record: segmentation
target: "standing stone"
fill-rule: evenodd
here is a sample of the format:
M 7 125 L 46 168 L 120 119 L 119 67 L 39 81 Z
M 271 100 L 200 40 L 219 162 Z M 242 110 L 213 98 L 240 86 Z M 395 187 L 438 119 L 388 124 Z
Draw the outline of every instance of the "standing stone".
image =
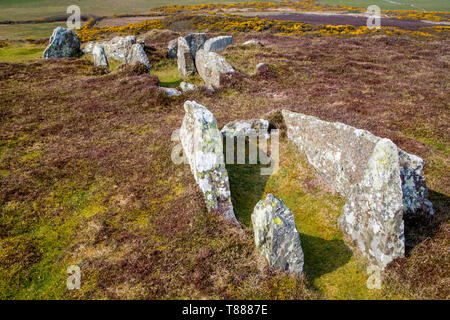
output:
M 271 267 L 298 274 L 303 274 L 304 258 L 299 233 L 296 227 L 294 217 L 292 211 L 285 206 L 284 202 L 271 194 L 268 194 L 266 199 L 258 202 L 251 217 L 253 226 L 255 245 L 261 255 L 265 257 Z
M 134 44 L 132 46 L 128 56 L 126 62 L 130 64 L 139 62 L 145 65 L 148 73 L 150 70 L 150 65 L 148 57 L 144 49 L 141 44 Z
M 399 162 L 398 149 L 390 139 L 382 139 L 377 142 L 369 159 L 362 180 L 354 186 L 338 220 L 339 227 L 352 238 L 362 253 L 374 264 L 384 269 L 389 262 L 398 257 L 403 257 L 405 253 L 404 242 L 404 231 L 401 182 L 399 172 Z
M 93 56 L 94 60 L 94 65 L 99 66 L 105 67 L 109 67 L 109 64 L 106 56 L 105 51 L 102 45 L 95 45 L 92 51 Z
M 180 137 L 185 156 L 190 164 L 191 171 L 196 181 L 205 197 L 206 207 L 209 212 L 213 211 L 218 212 L 227 218 L 231 219 L 238 224 L 234 212 L 231 197 L 228 176 L 224 160 L 222 136 L 217 127 L 217 122 L 213 114 L 205 107 L 193 101 L 186 101 L 184 105 L 185 115 L 180 131 Z
M 122 37 L 118 36 L 106 42 L 102 42 L 103 46 L 104 46 L 105 52 L 108 58 L 120 61 L 124 63 L 129 63 L 129 57 L 133 47 L 136 43 L 136 37 L 132 36 Z
M 191 33 L 184 37 L 187 43 L 193 59 L 195 60 L 196 55 L 197 51 L 203 47 L 205 43 L 206 39 L 206 34 L 204 33 Z
M 178 44 L 178 39 L 174 39 L 170 41 L 168 45 L 168 58 L 171 59 L 175 59 L 177 58 Z
M 188 43 L 185 38 L 181 37 L 179 38 L 178 39 L 178 44 L 177 55 L 178 59 L 177 61 L 178 69 L 179 73 L 186 77 L 195 73 L 195 66 L 194 59 L 191 53 Z
M 78 56 L 81 52 L 80 47 L 81 42 L 79 38 L 72 30 L 60 27 L 57 27 L 53 32 L 52 36 L 50 37 L 49 44 L 45 50 L 43 56 L 45 59 L 52 58 L 63 58 L 74 57 Z
M 207 51 L 222 51 L 232 44 L 233 40 L 233 36 L 218 36 L 220 37 L 215 37 L 207 40 L 204 45 L 204 50 Z
M 227 73 L 234 72 L 233 68 L 225 59 L 225 58 L 214 52 L 211 52 L 201 49 L 197 52 L 196 59 L 196 63 L 197 69 L 199 74 L 207 84 L 210 84 L 215 87 L 220 87 L 221 83 L 221 75 Z
M 334 123 L 326 122 L 314 117 L 283 110 L 282 114 L 287 128 L 287 135 L 306 156 L 309 162 L 337 192 L 348 198 L 339 221 L 340 228 L 354 240 L 363 254 L 373 263 L 383 268 L 392 260 L 404 256 L 403 214 L 421 212 L 433 214 L 432 204 L 427 198 L 427 189 L 423 172 L 424 163 L 422 159 L 404 152 L 389 140 L 378 137 L 365 130 L 358 129 L 338 122 Z

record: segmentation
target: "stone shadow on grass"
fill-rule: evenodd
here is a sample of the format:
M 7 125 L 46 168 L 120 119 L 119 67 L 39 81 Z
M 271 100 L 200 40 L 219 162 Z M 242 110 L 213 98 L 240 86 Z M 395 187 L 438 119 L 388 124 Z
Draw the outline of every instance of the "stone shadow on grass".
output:
M 327 240 L 302 233 L 300 233 L 301 243 L 304 255 L 304 272 L 306 276 L 311 282 L 323 275 L 332 272 L 348 263 L 353 254 L 350 248 L 345 244 L 343 240 Z
M 235 164 L 231 165 L 226 165 L 229 177 L 231 194 L 234 211 L 238 221 L 247 227 L 251 228 L 251 215 L 258 201 L 262 199 L 267 181 L 270 176 L 265 175 L 261 175 L 261 168 L 266 167 L 259 164 L 249 165 L 251 164 Z
M 450 197 L 446 195 L 430 189 L 428 198 L 433 204 L 434 215 L 431 215 L 419 212 L 414 214 L 407 214 L 403 217 L 405 225 L 404 224 L 405 236 L 405 252 L 407 256 L 411 251 L 411 250 L 427 238 L 433 238 L 439 230 L 442 224 L 447 222 L 450 220 L 450 216 L 448 213 L 450 210 Z
M 248 141 L 246 143 L 246 164 L 236 164 L 236 138 L 235 140 L 235 155 L 234 164 L 226 164 L 226 168 L 228 172 L 230 185 L 231 196 L 235 215 L 239 222 L 247 227 L 251 228 L 251 215 L 258 201 L 262 200 L 264 193 L 266 184 L 270 176 L 270 175 L 261 175 L 261 169 L 269 167 L 269 165 L 262 165 L 258 160 L 258 164 L 248 164 L 248 152 L 249 148 Z M 224 142 L 224 151 L 225 149 L 225 140 Z

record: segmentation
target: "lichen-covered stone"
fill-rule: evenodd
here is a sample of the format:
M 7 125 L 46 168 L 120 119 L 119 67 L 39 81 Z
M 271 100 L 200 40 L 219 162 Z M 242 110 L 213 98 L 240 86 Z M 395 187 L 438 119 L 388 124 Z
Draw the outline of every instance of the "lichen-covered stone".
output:
M 206 34 L 204 33 L 191 33 L 184 37 L 187 43 L 191 53 L 192 58 L 195 60 L 196 55 L 197 51 L 203 47 L 205 43 L 206 39 Z
M 137 43 L 133 45 L 132 45 L 131 49 L 126 60 L 126 63 L 132 64 L 133 63 L 141 63 L 145 65 L 148 73 L 150 70 L 150 65 L 148 57 L 142 45 Z
M 283 110 L 282 114 L 287 130 L 287 135 L 306 156 L 308 160 L 313 166 L 335 190 L 348 199 L 338 223 L 341 229 L 351 236 L 366 257 L 383 268 L 393 259 L 404 255 L 403 214 L 420 212 L 433 213 L 432 204 L 427 198 L 427 189 L 423 172 L 424 163 L 422 159 L 404 152 L 389 140 L 378 137 L 369 132 L 340 123 L 327 122 L 314 117 Z
M 267 139 L 270 137 L 268 132 L 269 128 L 269 121 L 262 119 L 253 119 L 251 120 L 238 120 L 231 122 L 227 124 L 222 128 L 221 133 L 225 136 L 233 137 L 242 136 L 263 136 Z
M 188 43 L 185 38 L 181 37 L 179 38 L 178 38 L 177 61 L 178 70 L 180 74 L 184 76 L 188 76 L 194 74 L 196 70 L 195 65 L 194 59 L 191 53 Z
M 75 57 L 81 54 L 80 47 L 81 42 L 79 38 L 72 30 L 60 27 L 57 27 L 53 32 L 49 40 L 49 44 L 45 50 L 43 56 L 45 59 L 52 58 L 62 58 Z
M 168 53 L 167 55 L 169 59 L 175 59 L 177 58 L 178 46 L 178 39 L 174 39 L 170 41 L 168 45 Z
M 353 186 L 349 196 L 338 220 L 339 227 L 352 238 L 362 253 L 374 264 L 382 268 L 395 258 L 403 257 L 405 252 L 404 241 L 404 234 L 403 211 L 398 149 L 393 142 L 387 139 L 381 139 L 376 144 L 366 166 L 362 180 Z
M 185 115 L 180 131 L 180 138 L 185 155 L 189 163 L 195 179 L 205 197 L 206 206 L 208 211 L 215 211 L 232 220 L 237 223 L 232 204 L 228 176 L 224 160 L 222 136 L 217 127 L 217 122 L 213 114 L 205 107 L 193 101 L 186 101 L 184 105 Z
M 196 60 L 196 65 L 198 73 L 207 84 L 210 84 L 215 87 L 220 87 L 221 83 L 221 75 L 224 74 L 234 72 L 233 68 L 225 59 L 225 58 L 214 52 L 206 51 L 201 49 L 197 51 Z
M 233 36 L 220 36 L 212 38 L 206 40 L 203 47 L 205 51 L 222 51 L 232 44 L 233 40 Z
M 159 88 L 165 92 L 167 96 L 178 96 L 182 94 L 181 92 L 174 88 L 160 87 Z
M 180 88 L 181 88 L 183 92 L 187 92 L 192 91 L 197 89 L 198 87 L 197 85 L 185 82 L 181 82 L 180 84 Z
M 141 43 L 137 43 L 135 36 L 130 36 L 122 37 L 118 36 L 108 41 L 95 42 L 91 42 L 85 45 L 83 49 L 83 53 L 89 53 L 93 54 L 95 46 L 99 45 L 103 46 L 105 54 L 108 59 L 112 59 L 128 64 L 141 63 L 145 65 L 147 69 L 147 73 L 150 69 L 150 64 L 146 53 Z
M 107 57 L 105 53 L 105 51 L 102 45 L 97 45 L 99 44 L 95 45 L 92 51 L 94 61 L 94 65 L 104 67 L 109 67 L 109 65 Z
M 131 36 L 123 37 L 117 36 L 110 40 L 111 41 L 101 42 L 103 44 L 106 54 L 108 58 L 120 61 L 124 63 L 129 63 L 129 56 L 134 44 L 136 44 L 136 36 Z
M 260 254 L 265 257 L 270 266 L 286 271 L 301 274 L 303 273 L 304 257 L 301 245 L 300 236 L 295 224 L 294 217 L 291 210 L 287 208 L 284 202 L 271 194 L 267 194 L 267 198 L 258 202 L 251 217 L 253 226 L 255 244 Z

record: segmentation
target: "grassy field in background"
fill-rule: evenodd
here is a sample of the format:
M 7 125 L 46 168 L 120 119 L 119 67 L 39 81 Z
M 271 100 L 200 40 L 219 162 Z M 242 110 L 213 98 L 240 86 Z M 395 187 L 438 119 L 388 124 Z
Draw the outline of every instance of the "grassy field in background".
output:
M 367 7 L 370 5 L 377 5 L 383 10 L 420 10 L 419 8 L 423 9 L 427 11 L 450 11 L 450 1 L 446 0 L 394 0 L 390 1 L 382 0 L 319 0 L 321 2 L 332 5 L 344 5 L 362 7 Z M 415 7 L 410 6 L 414 5 Z M 401 4 L 394 4 L 399 3 Z
M 219 3 L 246 2 L 244 1 L 208 0 L 130 0 L 126 2 L 118 0 L 101 1 L 97 0 L 80 0 L 75 2 L 71 0 L 2 0 L 0 3 L 0 20 L 21 20 L 42 18 L 54 15 L 65 14 L 68 6 L 75 4 L 79 6 L 84 14 L 90 13 L 98 15 L 110 15 L 114 14 L 143 12 L 150 11 L 153 7 L 170 4 L 183 4 L 188 5 L 206 3 Z M 346 0 L 321 0 L 320 2 L 326 3 L 332 5 L 346 5 L 366 7 L 373 4 L 378 5 L 384 10 L 388 10 L 415 9 L 409 5 L 412 4 L 426 10 L 450 11 L 450 1 L 444 0 L 400 0 L 392 2 L 402 3 L 405 5 L 398 5 L 382 0 L 358 0 L 354 1 Z
M 24 39 L 31 38 L 36 39 L 47 38 L 51 35 L 53 30 L 58 26 L 64 26 L 64 22 L 52 22 L 54 23 L 30 24 L 24 24 L 2 25 L 0 27 L 0 39 L 4 40 L 7 39 Z
M 54 15 L 65 14 L 68 6 L 73 5 L 78 5 L 81 9 L 82 14 L 92 13 L 98 15 L 107 15 L 127 13 L 140 13 L 149 11 L 153 8 L 162 5 L 177 4 L 192 5 L 192 4 L 215 3 L 246 2 L 246 1 L 210 0 L 130 0 L 125 2 L 118 0 L 80 0 L 76 1 L 70 0 L 2 0 L 0 3 L 0 20 L 17 20 L 36 19 Z

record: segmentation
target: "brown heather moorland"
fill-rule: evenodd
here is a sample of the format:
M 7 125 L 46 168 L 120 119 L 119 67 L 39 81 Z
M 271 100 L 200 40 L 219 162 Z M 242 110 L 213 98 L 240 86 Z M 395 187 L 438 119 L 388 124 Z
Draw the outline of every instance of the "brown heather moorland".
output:
M 0 297 L 4 299 L 34 298 L 81 299 L 165 299 L 169 298 L 282 299 L 360 298 L 449 299 L 449 252 L 450 226 L 448 221 L 450 186 L 449 41 L 445 39 L 379 35 L 347 37 L 317 37 L 277 36 L 267 33 L 233 33 L 235 45 L 250 39 L 259 39 L 265 46 L 231 46 L 223 54 L 239 72 L 215 93 L 199 90 L 170 98 L 157 88 L 158 80 L 177 86 L 176 62 L 165 59 L 167 42 L 176 36 L 170 31 L 147 32 L 146 43 L 152 67 L 151 75 L 143 74 L 139 68 L 129 66 L 115 68 L 110 74 L 94 67 L 88 59 L 33 60 L 23 63 L 0 63 Z M 343 203 L 320 179 L 285 138 L 281 139 L 281 171 L 276 177 L 262 178 L 247 167 L 230 167 L 231 190 L 238 219 L 243 223 L 243 231 L 232 228 L 220 217 L 207 213 L 202 196 L 187 166 L 173 164 L 170 157 L 175 141 L 171 141 L 172 132 L 180 127 L 184 115 L 183 102 L 194 100 L 208 107 L 216 117 L 220 127 L 231 120 L 267 117 L 282 129 L 276 111 L 284 108 L 365 129 L 394 141 L 400 147 L 427 160 L 426 177 L 435 211 L 434 217 L 405 217 L 407 257 L 391 262 L 384 276 L 383 289 L 372 292 L 362 289 L 367 279 L 363 260 L 349 250 L 336 226 L 336 217 Z M 253 237 L 247 214 L 266 192 L 275 192 L 295 213 L 305 252 L 306 274 L 304 278 L 284 274 L 267 267 L 254 250 Z M 81 290 L 66 291 L 66 267 L 77 263 L 83 272 Z M 270 67 L 257 74 L 254 67 L 261 61 Z M 309 215 L 314 222 L 307 225 Z

